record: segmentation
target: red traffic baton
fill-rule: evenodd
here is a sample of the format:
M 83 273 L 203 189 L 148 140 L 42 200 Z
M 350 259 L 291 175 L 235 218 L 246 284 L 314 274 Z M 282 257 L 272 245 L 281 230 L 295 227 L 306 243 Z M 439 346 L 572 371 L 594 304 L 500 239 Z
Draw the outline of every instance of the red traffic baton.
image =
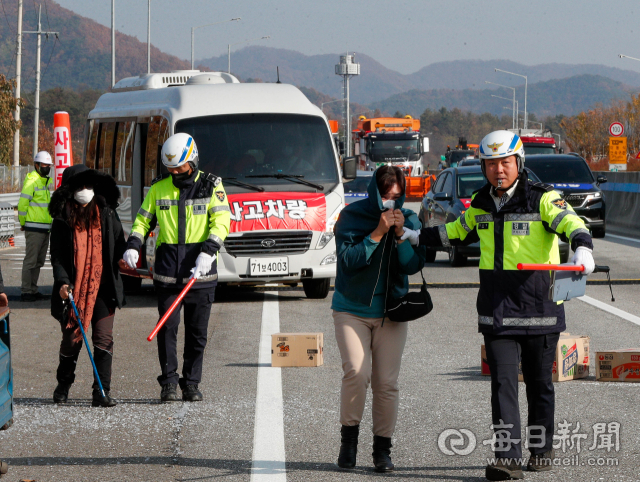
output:
M 564 265 L 542 264 L 529 264 L 517 263 L 517 269 L 520 270 L 545 271 L 584 271 L 584 265 Z
M 191 277 L 189 281 L 185 287 L 178 296 L 167 311 L 162 317 L 159 321 L 154 329 L 147 338 L 148 341 L 152 341 L 159 331 L 163 326 L 166 322 L 169 317 L 173 312 L 179 305 L 184 297 L 196 281 L 197 278 Z

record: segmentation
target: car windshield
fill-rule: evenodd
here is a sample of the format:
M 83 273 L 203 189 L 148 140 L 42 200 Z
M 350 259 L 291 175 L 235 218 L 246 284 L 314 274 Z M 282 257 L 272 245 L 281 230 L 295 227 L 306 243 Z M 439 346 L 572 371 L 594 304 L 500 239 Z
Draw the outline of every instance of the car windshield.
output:
M 344 189 L 345 193 L 366 193 L 372 178 L 372 176 L 368 176 L 366 177 L 359 177 L 351 181 L 344 184 Z
M 396 162 L 404 162 L 408 160 L 416 160 L 420 154 L 418 137 L 411 139 L 381 139 L 373 138 L 369 140 L 369 153 L 373 161 L 377 163 Z
M 480 165 L 480 159 L 472 158 L 467 158 L 460 161 L 459 165 L 462 166 Z
M 554 154 L 556 153 L 554 148 L 550 146 L 528 146 L 524 145 L 525 155 L 546 154 Z
M 530 169 L 545 183 L 583 183 L 590 184 L 594 182 L 592 174 L 586 163 L 581 159 L 548 159 L 542 160 L 528 157 L 525 161 L 525 165 Z
M 458 198 L 464 199 L 471 198 L 473 193 L 480 188 L 485 185 L 487 181 L 481 172 L 477 173 L 469 174 L 458 174 L 457 181 L 457 188 Z
M 303 190 L 310 189 L 298 184 L 294 186 L 287 179 L 264 178 L 255 178 L 250 176 L 283 174 L 302 175 L 304 180 L 323 184 L 326 190 L 339 181 L 338 172 L 331 137 L 324 121 L 320 117 L 286 114 L 234 114 L 183 119 L 177 122 L 174 132 L 186 132 L 194 138 L 199 151 L 200 169 L 225 178 L 235 178 L 254 185 L 271 186 L 275 190 Z M 228 186 L 228 191 L 243 188 Z
M 448 159 L 451 167 L 455 167 L 460 161 L 470 156 L 473 157 L 474 153 L 472 150 L 454 150 L 451 151 Z

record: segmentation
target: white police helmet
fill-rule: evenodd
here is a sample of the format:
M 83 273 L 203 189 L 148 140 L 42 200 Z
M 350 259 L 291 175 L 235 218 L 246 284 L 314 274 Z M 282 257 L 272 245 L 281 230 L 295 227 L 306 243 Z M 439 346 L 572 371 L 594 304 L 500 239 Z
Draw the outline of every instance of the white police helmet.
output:
M 168 138 L 163 144 L 161 157 L 164 165 L 168 168 L 176 168 L 181 166 L 188 162 L 191 163 L 194 169 L 198 167 L 198 152 L 195 141 L 189 134 L 183 133 L 177 133 Z
M 515 155 L 517 159 L 518 167 L 518 172 L 521 173 L 524 168 L 525 156 L 523 144 L 519 136 L 512 132 L 504 130 L 499 130 L 490 133 L 483 138 L 480 144 L 479 151 L 479 156 L 483 173 L 486 177 L 484 159 L 497 159 Z
M 45 151 L 39 151 L 35 157 L 34 162 L 43 164 L 48 165 L 53 165 L 52 159 L 49 153 Z

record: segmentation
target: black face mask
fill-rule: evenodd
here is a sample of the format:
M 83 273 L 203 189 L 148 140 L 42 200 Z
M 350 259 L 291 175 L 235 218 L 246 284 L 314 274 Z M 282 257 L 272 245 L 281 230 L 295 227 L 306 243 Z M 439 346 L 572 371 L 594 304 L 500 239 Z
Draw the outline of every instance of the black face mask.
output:
M 50 173 L 50 167 L 48 166 L 40 166 L 38 169 L 39 174 L 44 177 L 47 177 Z
M 195 175 L 197 171 L 193 170 L 190 174 L 187 170 L 187 172 L 185 172 L 177 174 L 171 174 L 172 180 L 173 183 L 175 187 L 180 188 L 184 187 L 185 183 L 186 182 L 190 180 Z

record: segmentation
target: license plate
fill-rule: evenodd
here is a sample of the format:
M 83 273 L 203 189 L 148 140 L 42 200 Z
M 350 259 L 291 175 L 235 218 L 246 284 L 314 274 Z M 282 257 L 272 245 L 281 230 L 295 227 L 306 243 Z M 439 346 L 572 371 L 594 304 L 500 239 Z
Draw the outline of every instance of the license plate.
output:
M 287 257 L 280 258 L 249 258 L 250 276 L 264 276 L 284 274 L 289 274 L 289 266 Z

